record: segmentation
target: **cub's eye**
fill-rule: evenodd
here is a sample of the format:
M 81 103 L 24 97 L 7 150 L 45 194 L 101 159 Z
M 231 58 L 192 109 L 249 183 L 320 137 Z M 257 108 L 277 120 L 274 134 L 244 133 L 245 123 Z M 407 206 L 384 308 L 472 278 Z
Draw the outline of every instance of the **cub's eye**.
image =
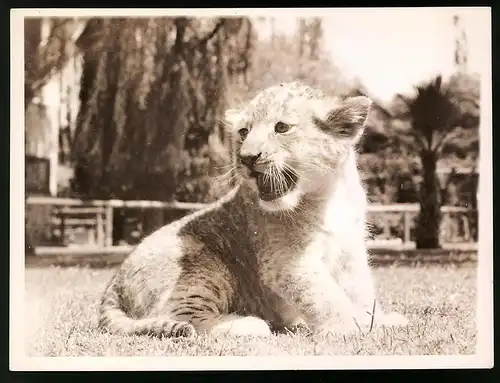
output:
M 276 123 L 274 129 L 276 133 L 285 133 L 291 129 L 291 126 L 287 124 L 280 121 Z
M 241 128 L 238 132 L 241 138 L 244 139 L 245 139 L 249 132 L 250 131 L 246 128 Z

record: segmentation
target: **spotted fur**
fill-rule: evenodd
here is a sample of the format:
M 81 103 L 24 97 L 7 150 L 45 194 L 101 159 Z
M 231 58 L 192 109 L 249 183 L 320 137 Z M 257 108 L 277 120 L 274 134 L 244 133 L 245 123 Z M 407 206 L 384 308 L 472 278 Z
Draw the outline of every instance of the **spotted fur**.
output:
M 227 110 L 226 125 L 232 136 L 233 169 L 229 173 L 236 185 L 232 191 L 208 207 L 161 228 L 144 239 L 125 260 L 109 284 L 102 298 L 100 321 L 101 328 L 123 334 L 149 334 L 161 336 L 191 336 L 204 333 L 215 335 L 228 332 L 235 335 L 269 336 L 272 329 L 305 327 L 316 333 L 352 331 L 371 325 L 375 294 L 365 242 L 366 231 L 365 218 L 366 198 L 360 183 L 356 162 L 355 146 L 369 111 L 370 101 L 363 97 L 340 99 L 331 98 L 321 91 L 294 82 L 271 87 L 262 91 L 250 102 L 237 109 Z M 293 188 L 279 199 L 264 202 L 259 195 L 256 183 L 239 159 L 242 152 L 260 153 L 260 166 L 276 188 L 284 187 L 283 170 L 291 169 L 299 176 Z M 406 320 L 398 314 L 387 315 L 377 306 L 374 322 L 389 325 L 405 324 Z M 285 134 L 275 133 L 274 126 L 279 120 L 294 127 Z M 238 132 L 245 128 L 249 132 L 244 138 L 238 139 Z

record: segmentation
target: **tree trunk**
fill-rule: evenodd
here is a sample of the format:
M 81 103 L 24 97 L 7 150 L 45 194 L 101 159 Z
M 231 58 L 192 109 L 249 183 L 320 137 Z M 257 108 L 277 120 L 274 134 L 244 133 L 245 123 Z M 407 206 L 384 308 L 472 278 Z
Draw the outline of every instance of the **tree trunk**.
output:
M 417 249 L 421 249 L 440 248 L 440 243 L 439 238 L 441 217 L 440 206 L 440 192 L 439 183 L 436 170 L 437 166 L 437 157 L 435 153 L 426 151 L 420 154 L 423 172 L 423 179 L 420 192 L 420 212 L 417 220 L 416 241 L 416 245 Z

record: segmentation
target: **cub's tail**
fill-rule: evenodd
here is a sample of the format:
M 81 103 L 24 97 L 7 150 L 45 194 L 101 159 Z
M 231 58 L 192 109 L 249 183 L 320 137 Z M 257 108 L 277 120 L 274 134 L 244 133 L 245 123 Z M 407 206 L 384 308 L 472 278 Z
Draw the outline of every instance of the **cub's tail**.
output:
M 188 322 L 174 320 L 167 317 L 156 317 L 136 319 L 129 317 L 122 308 L 120 297 L 116 289 L 116 285 L 113 280 L 105 291 L 101 302 L 99 324 L 100 330 L 107 330 L 112 333 L 127 335 L 151 335 L 169 337 L 191 337 L 196 335 L 196 329 Z

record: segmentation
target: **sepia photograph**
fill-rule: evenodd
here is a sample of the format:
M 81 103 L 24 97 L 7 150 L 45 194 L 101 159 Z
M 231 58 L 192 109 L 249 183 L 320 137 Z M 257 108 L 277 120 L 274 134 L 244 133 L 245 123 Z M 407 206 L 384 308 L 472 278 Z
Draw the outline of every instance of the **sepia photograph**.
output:
M 491 10 L 485 7 L 403 8 L 76 9 L 11 10 L 11 272 L 10 335 L 11 369 L 161 369 L 442 368 L 493 367 L 491 107 Z

